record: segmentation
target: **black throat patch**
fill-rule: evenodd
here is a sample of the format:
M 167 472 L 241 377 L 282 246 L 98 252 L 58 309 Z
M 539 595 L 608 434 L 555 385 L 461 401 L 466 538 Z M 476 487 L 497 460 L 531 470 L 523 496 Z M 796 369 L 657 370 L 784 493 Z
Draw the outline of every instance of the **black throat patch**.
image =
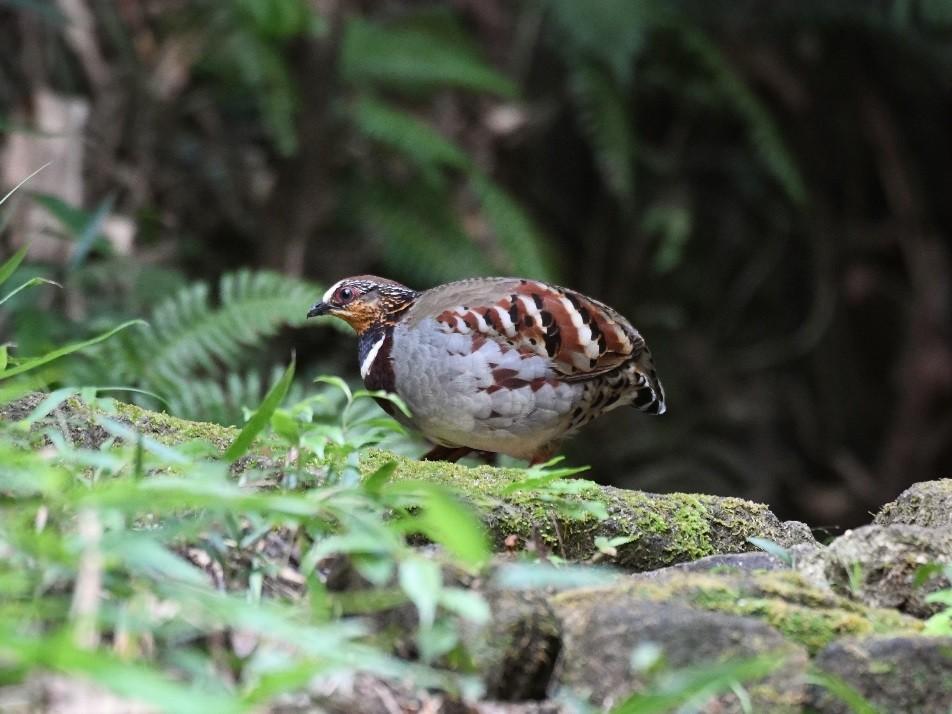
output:
M 379 324 L 365 331 L 358 340 L 358 348 L 359 364 L 364 371 L 363 380 L 367 390 L 383 390 L 389 392 L 395 392 L 395 380 L 391 357 L 394 325 L 390 324 Z M 372 359 L 370 365 L 364 365 L 372 351 L 381 339 L 383 340 Z

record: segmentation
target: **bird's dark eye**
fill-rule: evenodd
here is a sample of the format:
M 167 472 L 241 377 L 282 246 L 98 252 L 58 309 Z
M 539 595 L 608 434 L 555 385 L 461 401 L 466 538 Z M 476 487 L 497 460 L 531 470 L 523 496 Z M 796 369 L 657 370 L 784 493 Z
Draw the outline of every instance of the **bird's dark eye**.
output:
M 348 287 L 343 287 L 338 292 L 338 298 L 341 303 L 346 303 L 351 301 L 354 297 L 354 290 Z

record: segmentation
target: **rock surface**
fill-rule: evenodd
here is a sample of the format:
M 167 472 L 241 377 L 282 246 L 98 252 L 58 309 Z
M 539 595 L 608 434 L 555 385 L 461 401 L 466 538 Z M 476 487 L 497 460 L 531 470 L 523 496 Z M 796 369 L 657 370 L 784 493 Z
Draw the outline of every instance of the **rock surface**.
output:
M 916 483 L 904 491 L 896 500 L 885 505 L 875 517 L 873 522 L 878 525 L 885 525 L 899 523 L 932 528 L 952 528 L 952 479 L 938 479 L 938 480 Z
M 556 691 L 567 690 L 605 708 L 616 706 L 632 693 L 645 690 L 652 684 L 653 676 L 632 666 L 632 653 L 645 646 L 656 647 L 665 668 L 705 667 L 763 656 L 777 659 L 777 667 L 767 675 L 744 683 L 754 711 L 799 712 L 802 706 L 808 657 L 805 649 L 788 641 L 772 627 L 751 618 L 705 611 L 679 604 L 643 601 L 632 595 L 595 601 L 593 607 L 576 607 L 562 610 L 562 651 L 555 675 Z M 743 706 L 736 693 L 728 691 L 710 697 L 700 705 L 700 711 L 724 713 L 743 712 Z
M 818 654 L 814 663 L 820 671 L 838 678 L 853 689 L 878 711 L 893 714 L 948 714 L 952 709 L 952 638 L 906 637 L 877 636 L 859 639 L 847 639 L 833 643 Z M 810 687 L 810 706 L 821 714 L 851 714 L 855 709 L 823 687 Z
M 728 574 L 672 572 L 660 578 L 646 574 L 631 576 L 624 582 L 608 587 L 570 590 L 553 596 L 551 602 L 557 617 L 565 617 L 575 609 L 600 608 L 617 601 L 630 602 L 634 599 L 665 603 L 677 602 L 701 609 L 758 619 L 775 628 L 791 641 L 804 646 L 812 654 L 842 636 L 878 633 L 916 633 L 923 627 L 920 621 L 892 610 L 871 608 L 806 583 L 798 574 L 790 572 L 775 572 Z
M 938 611 L 939 605 L 926 603 L 926 596 L 937 590 L 950 587 L 950 582 L 943 577 L 934 577 L 925 582 L 918 582 L 918 572 L 925 566 L 942 563 L 952 563 L 952 529 L 927 528 L 913 525 L 894 524 L 865 526 L 848 532 L 834 540 L 827 548 L 816 551 L 800 560 L 797 567 L 811 582 L 871 606 L 893 608 L 918 617 L 927 617 Z

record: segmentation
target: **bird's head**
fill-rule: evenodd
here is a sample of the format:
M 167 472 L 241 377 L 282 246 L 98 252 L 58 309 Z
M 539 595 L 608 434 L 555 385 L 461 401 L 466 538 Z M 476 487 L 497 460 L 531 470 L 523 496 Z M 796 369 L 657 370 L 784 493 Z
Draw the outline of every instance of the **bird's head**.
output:
M 325 293 L 320 302 L 316 303 L 307 313 L 307 317 L 330 315 L 338 317 L 346 322 L 359 334 L 376 325 L 394 321 L 398 315 L 412 304 L 418 293 L 402 284 L 376 276 L 362 275 L 340 280 Z

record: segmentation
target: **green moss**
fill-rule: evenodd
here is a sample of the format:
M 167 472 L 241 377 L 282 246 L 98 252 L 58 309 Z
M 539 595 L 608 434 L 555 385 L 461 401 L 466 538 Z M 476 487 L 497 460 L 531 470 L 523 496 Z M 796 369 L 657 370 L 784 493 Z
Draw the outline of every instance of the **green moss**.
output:
M 632 570 L 649 570 L 718 553 L 729 553 L 753 550 L 746 540 L 755 535 L 784 543 L 785 531 L 778 519 L 763 505 L 738 499 L 689 494 L 652 494 L 601 486 L 590 482 L 566 480 L 560 483 L 574 485 L 570 492 L 523 489 L 507 494 L 507 486 L 526 477 L 523 470 L 484 466 L 470 467 L 440 462 L 421 462 L 371 448 L 362 456 L 361 469 L 368 474 L 390 459 L 398 462 L 395 478 L 420 480 L 444 484 L 458 492 L 480 512 L 484 522 L 500 550 L 509 536 L 516 536 L 525 542 L 542 540 L 555 554 L 570 560 L 585 561 L 596 553 L 595 538 L 626 537 L 631 541 L 619 547 L 613 564 Z M 165 444 L 175 445 L 194 440 L 208 441 L 223 450 L 238 435 L 236 429 L 182 419 L 114 401 L 105 410 L 73 398 L 64 405 L 73 443 L 97 449 L 109 436 L 97 421 L 102 416 L 113 418 Z M 237 473 L 251 464 L 264 468 L 270 467 L 280 448 L 262 442 L 233 468 Z M 608 517 L 599 519 L 591 513 L 593 505 Z
M 369 450 L 361 460 L 361 471 L 370 474 L 389 459 L 397 462 L 395 478 L 420 480 L 447 485 L 457 491 L 480 511 L 492 536 L 500 547 L 508 536 L 515 535 L 525 540 L 542 538 L 557 555 L 573 560 L 584 560 L 595 554 L 594 538 L 624 536 L 634 540 L 618 548 L 615 564 L 631 570 L 649 570 L 714 554 L 753 550 L 746 540 L 755 535 L 782 542 L 784 535 L 783 526 L 766 506 L 734 498 L 689 494 L 652 494 L 590 484 L 581 486 L 576 493 L 559 496 L 569 505 L 592 501 L 601 505 L 609 516 L 602 521 L 591 515 L 574 516 L 553 502 L 548 493 L 528 490 L 505 493 L 506 486 L 525 477 L 523 470 L 484 466 L 470 467 L 440 462 L 419 462 L 378 450 Z
M 117 415 L 134 427 L 138 431 L 168 445 L 173 445 L 195 440 L 208 441 L 221 448 L 225 448 L 234 440 L 238 433 L 237 429 L 210 423 L 185 420 L 162 413 L 150 411 L 134 405 L 116 401 L 114 403 Z
M 871 608 L 831 593 L 811 587 L 796 574 L 788 571 L 738 575 L 721 575 L 710 573 L 676 573 L 653 580 L 639 579 L 613 588 L 570 592 L 555 598 L 557 608 L 570 608 L 596 600 L 601 602 L 620 597 L 665 602 L 676 600 L 702 609 L 758 618 L 763 620 L 792 640 L 805 646 L 812 655 L 834 640 L 844 636 L 885 633 L 915 633 L 922 629 L 921 621 L 890 610 Z

